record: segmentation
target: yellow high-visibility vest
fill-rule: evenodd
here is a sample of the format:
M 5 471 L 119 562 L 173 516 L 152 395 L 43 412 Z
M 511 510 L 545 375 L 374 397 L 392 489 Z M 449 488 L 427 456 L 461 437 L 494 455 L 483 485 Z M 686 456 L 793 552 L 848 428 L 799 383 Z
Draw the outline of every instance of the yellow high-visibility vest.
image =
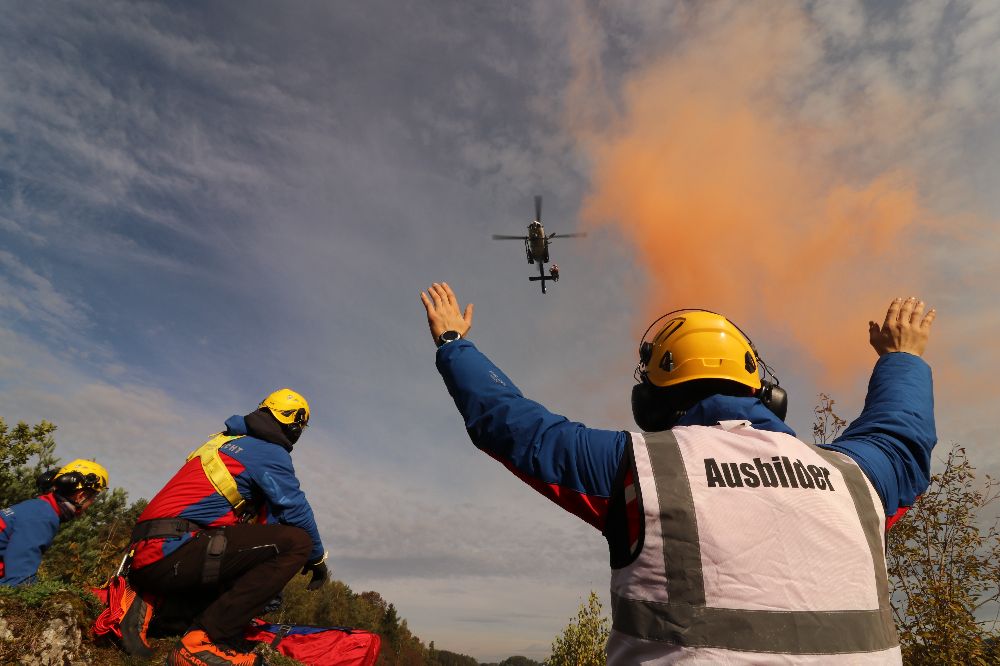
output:
M 243 435 L 228 436 L 223 433 L 219 433 L 188 456 L 187 462 L 199 456 L 203 470 L 217 492 L 224 496 L 230 504 L 238 517 L 244 512 L 246 501 L 239 492 L 236 481 L 223 462 L 219 453 L 219 448 L 229 442 L 243 437 Z

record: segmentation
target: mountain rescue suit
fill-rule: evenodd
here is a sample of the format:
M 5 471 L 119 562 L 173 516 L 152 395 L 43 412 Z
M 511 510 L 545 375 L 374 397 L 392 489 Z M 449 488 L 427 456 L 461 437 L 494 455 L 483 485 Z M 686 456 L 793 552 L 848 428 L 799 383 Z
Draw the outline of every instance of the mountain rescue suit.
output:
M 511 380 L 466 338 L 440 345 L 435 363 L 463 417 L 472 442 L 542 494 L 600 530 L 609 542 L 613 627 L 607 650 L 609 664 L 669 664 L 673 663 L 898 664 L 902 659 L 889 605 L 885 559 L 885 531 L 925 490 L 929 482 L 930 452 L 936 441 L 930 368 L 920 357 L 904 352 L 886 353 L 875 364 L 862 414 L 833 443 L 819 447 L 807 445 L 755 397 L 710 396 L 689 409 L 670 431 L 643 433 L 593 429 L 567 419 L 524 397 Z
M 0 585 L 14 586 L 34 583 L 43 556 L 55 538 L 61 523 L 71 520 L 88 508 L 99 494 L 107 489 L 109 481 L 108 471 L 101 465 L 91 460 L 76 459 L 58 469 L 48 470 L 37 479 L 39 496 L 0 510 Z
M 323 562 L 324 550 L 312 510 L 295 475 L 290 453 L 293 444 L 265 410 L 243 416 L 232 416 L 225 422 L 226 430 L 211 441 L 219 446 L 218 453 L 238 492 L 237 507 L 214 485 L 198 455 L 194 454 L 145 508 L 133 533 L 134 552 L 128 581 L 137 592 L 159 596 L 165 608 L 189 608 L 188 613 L 213 641 L 240 641 L 249 623 L 307 562 Z M 162 614 L 158 603 L 157 618 Z
M 50 492 L 0 510 L 0 585 L 13 586 L 34 583 L 43 556 L 55 538 L 61 523 L 71 519 L 76 515 L 75 508 L 59 501 L 54 493 Z

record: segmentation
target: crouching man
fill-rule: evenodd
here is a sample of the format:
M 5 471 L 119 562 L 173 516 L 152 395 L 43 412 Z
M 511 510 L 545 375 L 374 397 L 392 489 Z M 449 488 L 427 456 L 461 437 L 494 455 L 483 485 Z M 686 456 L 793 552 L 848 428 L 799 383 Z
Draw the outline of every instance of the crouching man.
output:
M 170 665 L 249 666 L 260 662 L 243 635 L 252 618 L 259 614 L 297 572 L 312 573 L 309 589 L 318 589 L 328 578 L 325 553 L 311 508 L 299 485 L 290 455 L 311 415 L 305 398 L 290 389 L 280 389 L 263 400 L 257 410 L 245 416 L 231 416 L 225 423 L 226 429 L 191 454 L 184 465 L 146 507 L 132 533 L 134 551 L 128 582 L 141 595 L 153 595 L 161 601 L 156 615 L 183 607 L 194 620 L 166 661 Z M 146 623 L 123 623 L 123 642 L 136 644 L 134 633 L 145 631 Z M 145 611 L 127 614 L 134 617 L 150 617 Z

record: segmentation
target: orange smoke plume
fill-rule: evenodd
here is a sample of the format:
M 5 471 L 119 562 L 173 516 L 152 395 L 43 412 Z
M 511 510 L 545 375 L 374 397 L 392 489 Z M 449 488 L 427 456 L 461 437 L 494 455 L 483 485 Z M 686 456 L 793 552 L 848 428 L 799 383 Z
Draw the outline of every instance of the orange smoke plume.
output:
M 813 357 L 830 382 L 840 382 L 873 359 L 858 353 L 866 344 L 868 319 L 881 320 L 890 298 L 917 290 L 916 269 L 910 257 L 909 231 L 930 217 L 921 205 L 906 168 L 851 170 L 849 153 L 865 140 L 851 118 L 832 123 L 809 123 L 789 101 L 796 82 L 816 56 L 813 29 L 798 8 L 766 12 L 743 5 L 723 16 L 691 17 L 686 37 L 628 77 L 611 121 L 601 126 L 583 117 L 569 119 L 591 162 L 592 186 L 582 210 L 585 225 L 615 225 L 635 246 L 638 260 L 649 274 L 652 291 L 645 300 L 649 309 L 636 315 L 647 322 L 668 309 L 701 306 L 725 313 L 759 340 L 772 331 Z M 570 89 L 571 107 L 581 108 L 571 100 L 587 91 L 592 111 L 595 85 L 581 76 Z M 882 110 L 869 108 L 855 120 L 868 126 L 890 111 L 888 103 Z M 583 63 L 581 71 L 593 76 L 593 67 Z

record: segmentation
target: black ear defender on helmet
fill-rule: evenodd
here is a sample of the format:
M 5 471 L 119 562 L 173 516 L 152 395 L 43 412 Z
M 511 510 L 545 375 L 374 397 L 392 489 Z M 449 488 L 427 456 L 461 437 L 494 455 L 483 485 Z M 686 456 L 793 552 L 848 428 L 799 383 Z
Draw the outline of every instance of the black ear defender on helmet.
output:
M 780 419 L 784 421 L 787 413 L 788 401 L 787 392 L 779 385 L 776 377 L 772 374 L 775 380 L 773 383 L 767 380 L 762 380 L 762 387 L 757 397 L 766 407 Z
M 780 386 L 780 381 L 775 374 L 772 368 L 764 362 L 753 343 L 739 327 L 733 324 L 747 339 L 753 352 L 759 368 L 763 370 L 764 376 L 761 380 L 761 388 L 754 394 L 765 406 L 781 420 L 784 421 L 787 414 L 788 402 L 787 391 Z M 748 357 L 747 361 L 748 367 L 751 361 Z
M 672 428 L 691 406 L 712 393 L 725 393 L 725 387 L 717 384 L 703 384 L 696 389 L 695 382 L 714 382 L 723 381 L 729 384 L 728 380 L 696 380 L 665 387 L 656 386 L 648 378 L 646 369 L 652 359 L 654 344 L 645 338 L 658 322 L 681 311 L 675 310 L 659 317 L 646 329 L 639 347 L 639 361 L 634 374 L 637 383 L 632 387 L 631 404 L 635 422 L 644 432 L 657 432 Z M 752 394 L 783 422 L 787 413 L 788 397 L 771 367 L 764 362 L 753 343 L 743 330 L 729 321 L 744 336 L 753 353 L 747 352 L 745 362 L 747 372 L 762 371 L 761 387 Z M 668 372 L 674 370 L 674 359 L 668 350 L 659 361 L 660 369 Z M 703 310 L 712 314 L 719 314 L 707 310 Z
M 84 477 L 80 472 L 72 471 L 59 476 L 55 478 L 53 486 L 54 491 L 59 495 L 68 498 L 84 486 Z
M 58 468 L 52 468 L 40 474 L 36 479 L 36 489 L 39 494 L 44 494 L 53 490 L 53 480 L 58 472 Z

